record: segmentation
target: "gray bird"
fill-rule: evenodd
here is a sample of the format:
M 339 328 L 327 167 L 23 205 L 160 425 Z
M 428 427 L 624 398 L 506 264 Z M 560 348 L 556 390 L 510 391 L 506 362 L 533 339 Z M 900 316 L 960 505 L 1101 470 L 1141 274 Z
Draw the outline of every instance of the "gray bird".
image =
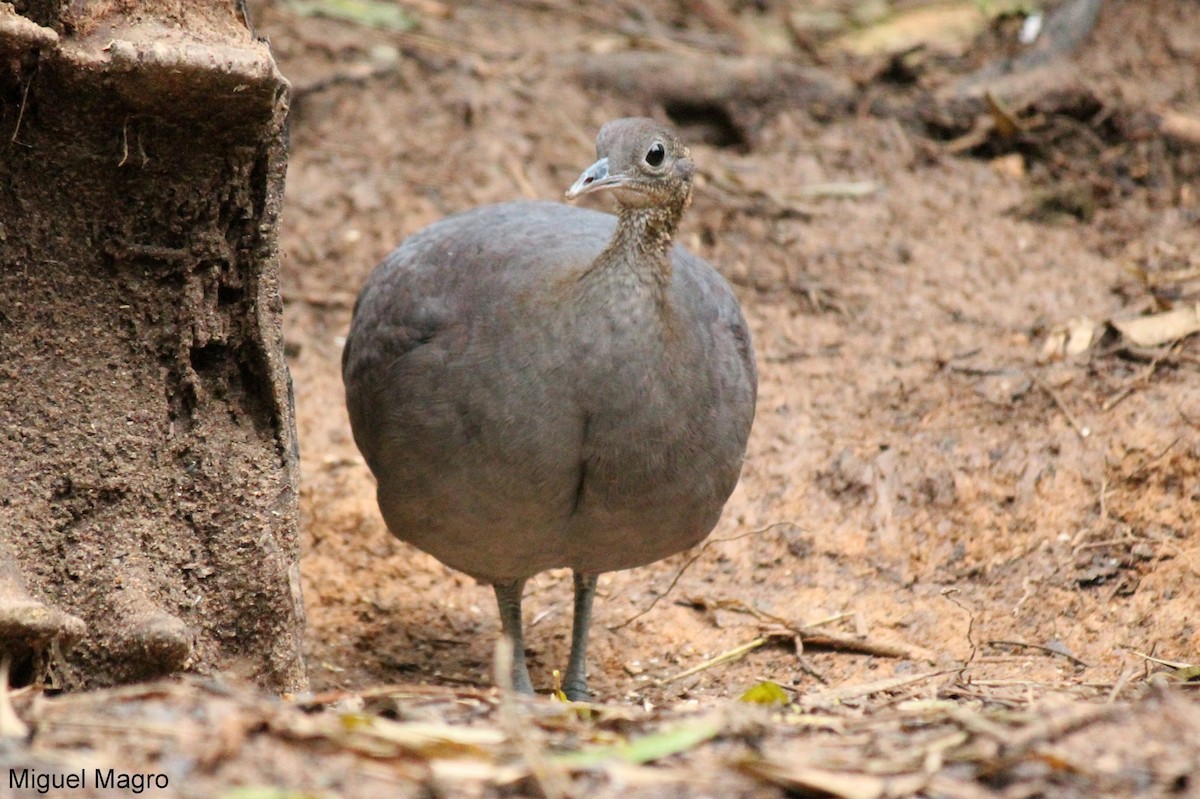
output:
M 688 151 L 669 128 L 649 119 L 620 119 L 604 125 L 597 138 L 597 159 L 566 192 L 567 199 L 602 190 L 616 196 L 617 216 L 550 202 L 513 202 L 480 207 L 443 219 L 407 239 L 371 273 L 358 299 L 343 355 L 343 376 L 353 436 L 377 480 L 379 508 L 392 534 L 495 589 L 503 631 L 514 645 L 513 682 L 518 691 L 533 692 L 523 649 L 521 603 L 525 580 L 546 569 L 569 567 L 574 571 L 574 626 L 563 690 L 573 700 L 587 699 L 586 644 L 598 574 L 651 563 L 698 544 L 712 531 L 738 479 L 755 410 L 757 375 L 749 331 L 730 286 L 712 267 L 671 240 L 690 200 L 694 168 Z

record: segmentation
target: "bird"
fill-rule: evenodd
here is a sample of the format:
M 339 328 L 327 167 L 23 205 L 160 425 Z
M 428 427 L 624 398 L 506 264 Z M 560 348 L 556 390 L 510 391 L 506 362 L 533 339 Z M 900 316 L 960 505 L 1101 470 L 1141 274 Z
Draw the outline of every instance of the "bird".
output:
M 596 158 L 565 193 L 569 201 L 595 192 L 616 198 L 616 215 L 560 202 L 525 200 L 479 206 L 444 218 L 408 237 L 369 274 L 356 301 L 341 363 L 352 435 L 376 481 L 378 506 L 391 534 L 494 589 L 502 631 L 513 645 L 512 687 L 525 694 L 534 692 L 525 657 L 521 605 L 526 579 L 546 570 L 569 567 L 573 571 L 574 611 L 569 658 L 561 689 L 571 701 L 588 700 L 587 642 L 598 575 L 648 564 L 695 546 L 712 532 L 740 476 L 755 411 L 758 372 L 748 325 L 729 283 L 709 264 L 674 241 L 683 212 L 691 203 L 695 169 L 691 155 L 671 127 L 648 118 L 622 118 L 603 124 L 596 138 Z

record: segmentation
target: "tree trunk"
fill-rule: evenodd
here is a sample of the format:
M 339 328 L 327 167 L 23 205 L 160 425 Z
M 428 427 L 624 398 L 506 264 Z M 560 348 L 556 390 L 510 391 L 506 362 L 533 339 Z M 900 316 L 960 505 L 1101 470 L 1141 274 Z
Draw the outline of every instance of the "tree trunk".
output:
M 264 43 L 253 40 L 234 0 L 26 2 L 0 7 L 0 651 L 13 659 L 18 680 L 47 679 L 69 687 L 140 679 L 182 670 L 233 672 L 280 691 L 305 684 L 301 647 L 304 622 L 298 572 L 297 452 L 289 377 L 282 352 L 276 228 L 286 164 L 285 122 L 288 90 Z

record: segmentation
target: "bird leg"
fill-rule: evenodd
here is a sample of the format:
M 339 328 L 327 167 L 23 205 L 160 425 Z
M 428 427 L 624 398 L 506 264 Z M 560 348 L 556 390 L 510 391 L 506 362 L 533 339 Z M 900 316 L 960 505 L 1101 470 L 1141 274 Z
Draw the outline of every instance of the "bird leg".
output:
M 598 575 L 574 572 L 574 616 L 571 647 L 568 665 L 563 686 L 564 693 L 571 701 L 586 701 L 590 697 L 587 685 L 586 661 L 587 643 L 593 602 L 597 586 Z
M 493 585 L 497 600 L 503 633 L 508 637 L 512 644 L 512 686 L 519 693 L 530 694 L 534 692 L 526 664 L 523 640 L 523 625 L 521 608 L 523 589 L 526 580 L 520 579 L 513 582 Z

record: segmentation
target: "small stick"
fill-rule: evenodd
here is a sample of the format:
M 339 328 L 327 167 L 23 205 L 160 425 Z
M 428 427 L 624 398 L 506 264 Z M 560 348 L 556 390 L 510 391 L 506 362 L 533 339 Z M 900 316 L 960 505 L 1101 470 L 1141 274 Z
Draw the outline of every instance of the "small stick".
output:
M 1107 697 L 1106 704 L 1113 704 L 1117 699 L 1128 683 L 1134 672 L 1133 668 L 1129 667 L 1122 671 Z
M 872 181 L 848 181 L 842 182 L 818 183 L 803 185 L 796 189 L 798 195 L 805 198 L 858 198 L 868 196 L 879 191 L 879 186 Z
M 508 637 L 502 635 L 497 639 L 493 660 L 494 678 L 500 692 L 499 715 L 500 726 L 527 765 L 531 775 L 546 799 L 566 799 L 570 795 L 567 775 L 559 765 L 550 761 L 539 744 L 529 733 L 532 727 L 527 720 L 522 718 L 517 706 L 512 677 L 513 657 L 513 643 Z
M 1024 751 L 1037 744 L 1075 731 L 1098 721 L 1104 720 L 1121 709 L 1119 705 L 1095 705 L 1088 704 L 1069 708 L 1059 715 L 1024 727 L 1003 742 L 1003 748 L 1009 756 Z
M 799 632 L 804 644 L 835 650 L 889 658 L 923 660 L 931 660 L 929 653 L 912 646 L 891 644 L 853 635 L 811 631 L 801 627 Z
M 1190 116 L 1171 110 L 1162 112 L 1160 119 L 1160 131 L 1165 137 L 1193 145 L 1200 145 L 1200 118 Z
M 1132 649 L 1126 649 L 1132 654 L 1149 662 L 1175 669 L 1195 668 L 1197 664 L 1159 659 Z
M 1036 375 L 1032 375 L 1033 380 L 1036 385 L 1049 395 L 1053 402 L 1069 423 L 1081 439 L 1086 439 L 1091 433 L 1090 428 L 1080 423 L 1061 397 L 1055 390 L 1046 383 L 1043 379 Z
M 823 674 L 810 664 L 802 654 L 797 654 L 797 660 L 801 671 L 815 679 L 823 685 L 829 685 L 829 680 Z
M 949 670 L 939 670 L 909 676 L 887 679 L 855 685 L 847 686 L 805 695 L 799 698 L 802 704 L 809 705 L 838 703 L 883 692 L 889 691 L 949 673 Z
M 18 143 L 17 138 L 26 108 L 28 94 L 33 78 L 32 74 L 23 88 L 21 103 L 19 107 L 16 121 L 13 132 L 10 138 L 10 143 Z
M 1079 666 L 1086 668 L 1090 668 L 1090 664 L 1067 652 L 1055 649 L 1048 646 L 1037 644 L 1024 642 L 1004 640 L 990 640 L 986 642 L 988 646 L 1007 646 L 1021 648 L 1035 649 L 1046 653 L 1064 658 Z
M 971 653 L 966 663 L 959 673 L 961 675 L 976 657 L 978 653 L 978 647 L 973 637 L 975 618 L 974 613 L 951 595 L 958 589 L 952 588 L 942 589 L 941 595 L 946 599 L 967 613 L 969 620 L 966 634 L 967 640 L 971 647 Z
M 829 649 L 884 657 L 936 661 L 929 651 L 917 646 L 904 644 L 891 644 L 874 640 L 863 634 L 844 634 L 826 631 L 815 631 L 814 627 L 825 625 L 847 617 L 858 617 L 857 613 L 843 613 L 821 620 L 814 624 L 798 625 L 785 618 L 748 605 L 743 600 L 718 600 L 712 603 L 702 600 L 695 603 L 752 615 L 758 620 L 780 625 L 800 638 L 801 645 L 811 645 Z
M 719 665 L 737 660 L 754 650 L 771 641 L 772 636 L 763 636 L 720 654 L 698 665 L 660 681 L 662 686 L 694 675 Z
M 778 526 L 787 525 L 800 526 L 788 521 L 781 521 L 770 524 L 763 528 L 746 532 L 735 536 L 705 541 L 695 553 L 677 572 L 663 593 L 656 596 L 644 609 L 622 622 L 608 628 L 613 631 L 623 628 L 647 613 L 654 608 L 656 604 L 673 590 L 682 576 L 704 553 L 712 544 L 734 541 L 753 535 L 764 533 Z

